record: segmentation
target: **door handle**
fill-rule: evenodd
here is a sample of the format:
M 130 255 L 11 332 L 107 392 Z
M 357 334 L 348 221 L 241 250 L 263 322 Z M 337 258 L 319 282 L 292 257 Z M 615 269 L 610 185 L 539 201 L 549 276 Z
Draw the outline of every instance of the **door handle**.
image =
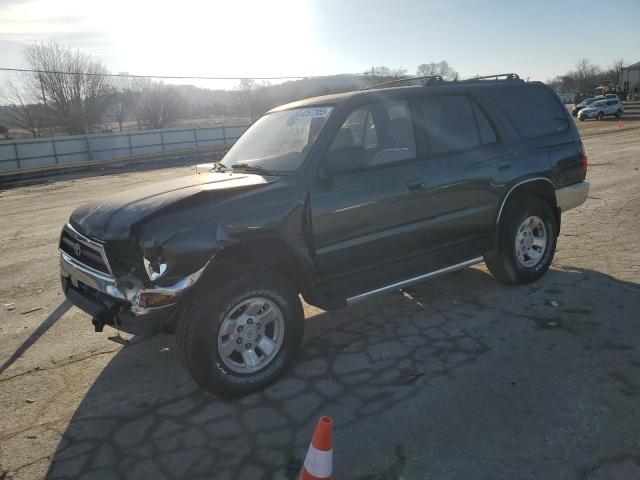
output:
M 409 180 L 407 183 L 407 189 L 411 191 L 422 190 L 426 188 L 426 185 L 423 179 L 415 179 L 413 180 Z
M 510 160 L 501 160 L 497 162 L 497 169 L 500 170 L 506 170 L 512 167 L 510 166 L 512 165 Z

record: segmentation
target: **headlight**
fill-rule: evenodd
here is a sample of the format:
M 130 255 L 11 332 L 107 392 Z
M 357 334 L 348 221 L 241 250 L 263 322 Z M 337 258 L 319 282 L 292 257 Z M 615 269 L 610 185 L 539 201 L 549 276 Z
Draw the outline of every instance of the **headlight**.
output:
M 155 249 L 145 250 L 143 254 L 143 262 L 145 270 L 149 279 L 153 281 L 160 279 L 166 271 L 167 265 L 166 260 L 159 249 Z

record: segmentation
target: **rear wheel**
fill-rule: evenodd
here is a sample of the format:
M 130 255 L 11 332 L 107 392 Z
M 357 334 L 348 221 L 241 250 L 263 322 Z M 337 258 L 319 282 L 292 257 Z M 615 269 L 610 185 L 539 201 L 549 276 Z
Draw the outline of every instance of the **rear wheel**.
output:
M 623 112 L 620 110 L 618 110 L 615 115 L 618 119 L 619 118 L 622 116 Z
M 176 336 L 178 351 L 182 361 L 196 382 L 204 389 L 225 396 L 241 395 L 264 388 L 278 378 L 293 360 L 301 344 L 304 328 L 304 317 L 302 307 L 296 291 L 284 278 L 265 269 L 245 267 L 228 272 L 224 281 L 214 286 L 203 285 L 195 293 L 178 322 Z
M 499 247 L 497 255 L 485 257 L 487 267 L 494 276 L 505 282 L 516 284 L 523 284 L 539 279 L 548 269 L 552 261 L 555 252 L 558 229 L 556 217 L 547 202 L 538 197 L 530 195 L 517 195 L 509 201 L 500 223 L 499 242 Z

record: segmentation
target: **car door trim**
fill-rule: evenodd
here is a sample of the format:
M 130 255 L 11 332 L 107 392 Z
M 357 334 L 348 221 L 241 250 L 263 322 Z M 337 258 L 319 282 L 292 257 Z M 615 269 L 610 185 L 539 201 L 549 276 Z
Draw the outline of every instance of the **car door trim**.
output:
M 472 265 L 482 262 L 485 259 L 482 257 L 478 257 L 447 267 L 443 268 L 427 273 L 394 283 L 369 291 L 347 298 L 347 304 L 350 305 L 362 301 L 379 294 L 392 290 L 396 290 L 416 283 L 426 279 L 442 275 L 465 268 Z
M 490 208 L 490 204 L 486 203 L 481 205 L 469 208 L 462 208 L 434 217 L 396 226 L 340 241 L 340 242 L 325 245 L 317 248 L 316 253 L 320 255 L 328 254 L 354 247 L 377 241 L 395 237 L 404 234 L 435 227 L 440 224 L 456 219 L 481 212 Z

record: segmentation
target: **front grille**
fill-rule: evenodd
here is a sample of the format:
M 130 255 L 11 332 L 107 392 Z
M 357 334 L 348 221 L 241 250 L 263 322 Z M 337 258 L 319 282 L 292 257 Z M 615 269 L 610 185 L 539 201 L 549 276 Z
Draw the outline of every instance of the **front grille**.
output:
M 59 248 L 65 253 L 83 264 L 95 270 L 105 274 L 110 274 L 109 269 L 103 257 L 102 248 L 99 244 L 83 237 L 76 232 L 72 235 L 68 230 L 64 229 L 61 236 Z

